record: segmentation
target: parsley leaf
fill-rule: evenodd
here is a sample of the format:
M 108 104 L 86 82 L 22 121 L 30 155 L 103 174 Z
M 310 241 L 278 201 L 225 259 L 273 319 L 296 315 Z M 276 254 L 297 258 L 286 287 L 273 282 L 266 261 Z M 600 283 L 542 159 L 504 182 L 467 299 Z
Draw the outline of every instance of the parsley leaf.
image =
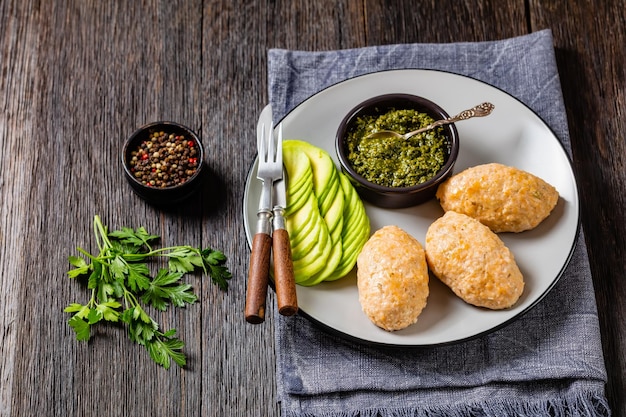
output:
M 113 276 L 118 279 L 125 279 L 126 274 L 128 273 L 128 269 L 124 260 L 119 254 L 112 261 L 110 265 L 110 270 Z
M 103 318 L 103 314 L 101 310 L 98 310 L 97 308 L 93 308 L 89 310 L 89 314 L 87 316 L 89 326 L 90 325 L 96 324 L 98 322 Z
M 173 251 L 168 254 L 169 260 L 169 265 L 170 270 L 182 273 L 191 272 L 196 268 L 196 266 L 200 267 L 203 265 L 197 265 L 198 261 L 194 262 L 192 258 L 198 258 L 197 254 L 192 251 L 191 248 L 178 248 L 177 250 Z
M 221 252 L 207 248 L 200 251 L 205 267 L 209 269 L 212 280 L 221 290 L 226 290 L 228 286 L 227 280 L 231 279 L 232 275 L 224 265 L 226 261 L 226 256 Z
M 177 246 L 155 249 L 150 246 L 160 236 L 149 234 L 143 226 L 136 229 L 125 227 L 110 233 L 97 214 L 94 218 L 94 231 L 99 253 L 94 255 L 79 247 L 78 251 L 88 260 L 75 256 L 67 257 L 72 268 L 67 272 L 70 279 L 88 275 L 87 286 L 92 295 L 86 304 L 71 303 L 63 310 L 72 315 L 67 324 L 75 331 L 76 340 L 87 341 L 91 336 L 91 327 L 102 322 L 124 323 L 131 341 L 146 347 L 151 358 L 158 364 L 169 370 L 172 361 L 181 367 L 185 366 L 184 342 L 176 337 L 176 328 L 161 333 L 158 324 L 139 303 L 164 311 L 170 305 L 180 308 L 198 301 L 191 285 L 182 282 L 183 275 L 199 270 L 211 276 L 212 282 L 225 291 L 232 276 L 225 265 L 227 256 L 210 248 L 203 249 L 186 246 Z M 152 277 L 147 261 L 154 258 L 167 258 L 169 268 L 162 268 Z
M 129 287 L 132 291 L 143 290 L 148 289 L 150 285 L 150 276 L 149 278 L 150 271 L 148 267 L 145 263 L 137 263 L 133 264 L 128 264 L 128 276 L 127 278 Z
M 109 233 L 109 236 L 119 239 L 123 243 L 131 245 L 140 248 L 144 246 L 151 250 L 149 242 L 159 239 L 159 235 L 152 235 L 148 233 L 144 227 L 140 227 L 135 230 L 124 226 L 121 230 L 114 231 Z
M 147 345 L 148 350 L 151 357 L 155 362 L 161 365 L 166 369 L 170 368 L 172 359 L 180 368 L 186 365 L 186 356 L 181 352 L 184 346 L 184 342 L 177 338 L 172 338 L 160 337 Z
M 70 278 L 75 278 L 79 276 L 83 275 L 89 272 L 90 268 L 88 264 L 86 263 L 84 259 L 73 256 L 69 256 L 68 259 L 69 263 L 75 267 L 75 268 L 67 272 Z
M 90 338 L 90 325 L 80 317 L 75 314 L 68 322 L 76 334 L 76 339 L 80 341 L 88 341 Z
M 151 305 L 161 311 L 165 311 L 168 305 L 168 299 L 174 305 L 178 307 L 184 307 L 186 303 L 190 304 L 194 303 L 197 299 L 196 295 L 192 291 L 191 285 L 178 283 L 184 274 L 180 272 L 172 272 L 165 269 L 160 269 L 156 277 L 150 282 L 150 286 L 142 296 L 142 301 L 147 304 Z
M 103 318 L 107 321 L 113 322 L 117 322 L 119 318 L 120 314 L 117 309 L 121 307 L 120 303 L 116 301 L 108 301 L 110 302 L 101 303 L 96 306 L 96 310 L 100 312 Z

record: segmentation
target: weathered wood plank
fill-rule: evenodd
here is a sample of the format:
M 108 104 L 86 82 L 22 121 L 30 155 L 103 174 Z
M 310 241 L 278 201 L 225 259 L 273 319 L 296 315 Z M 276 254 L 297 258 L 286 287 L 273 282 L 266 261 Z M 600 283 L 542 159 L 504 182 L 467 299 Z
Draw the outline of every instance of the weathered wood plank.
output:
M 512 0 L 505 3 L 496 1 L 485 1 L 479 2 L 471 1 L 443 2 L 434 0 L 415 2 L 407 1 L 389 2 L 373 0 L 366 0 L 365 10 L 367 15 L 366 37 L 369 45 L 400 43 L 428 43 L 473 42 L 502 39 L 527 33 L 526 17 L 524 1 Z
M 18 295 L 23 284 L 23 275 L 19 272 L 24 269 L 25 238 L 28 234 L 27 218 L 23 215 L 29 211 L 27 198 L 33 178 L 28 171 L 24 169 L 24 162 L 32 157 L 33 148 L 25 138 L 33 137 L 37 131 L 30 114 L 30 104 L 34 98 L 35 74 L 33 70 L 37 56 L 35 33 L 32 27 L 37 25 L 38 19 L 37 13 L 32 4 L 20 2 L 2 2 L 0 6 L 0 47 L 2 51 L 0 62 L 0 242 L 0 327 L 0 415 L 9 415 L 11 411 L 11 400 L 13 393 L 13 383 L 17 377 L 15 364 L 19 359 L 19 353 L 16 348 L 18 334 L 25 328 L 17 316 L 21 308 Z
M 626 382 L 626 319 L 626 281 L 624 277 L 626 261 L 626 174 L 626 144 L 624 140 L 626 97 L 626 60 L 623 46 L 626 41 L 626 12 L 622 1 L 591 2 L 566 2 L 541 0 L 532 2 L 530 10 L 533 28 L 550 27 L 553 31 L 573 150 L 573 164 L 579 185 L 582 208 L 582 221 L 587 243 L 598 306 L 605 360 L 609 377 L 607 395 L 615 416 L 626 416 Z
M 123 140 L 139 125 L 153 120 L 170 119 L 198 128 L 200 116 L 195 110 L 201 79 L 200 29 L 201 21 L 201 2 L 180 4 L 161 2 L 130 3 L 57 1 L 39 3 L 37 26 L 31 29 L 36 40 L 27 46 L 35 48 L 36 58 L 25 72 L 34 78 L 34 90 L 27 122 L 34 124 L 33 136 L 25 138 L 32 148 L 27 155 L 33 169 L 23 171 L 32 184 L 28 193 L 25 222 L 28 232 L 24 242 L 23 267 L 16 271 L 21 288 L 17 321 L 24 322 L 18 334 L 11 407 L 16 415 L 24 410 L 43 415 L 88 415 L 95 411 L 111 415 L 194 415 L 200 407 L 200 372 L 164 371 L 153 364 L 143 347 L 131 344 L 123 330 L 105 326 L 90 344 L 76 342 L 66 322 L 68 316 L 62 309 L 72 301 L 87 301 L 89 295 L 85 288 L 66 278 L 67 255 L 76 254 L 75 245 L 95 250 L 91 221 L 96 213 L 112 228 L 144 225 L 151 232 L 162 235 L 165 243 L 201 244 L 201 218 L 187 218 L 184 210 L 166 214 L 147 205 L 133 195 L 121 174 L 119 156 Z M 164 328 L 177 327 L 183 339 L 198 330 L 200 322 L 200 306 L 192 306 L 187 311 L 160 314 Z M 199 346 L 191 339 L 189 350 L 199 352 Z

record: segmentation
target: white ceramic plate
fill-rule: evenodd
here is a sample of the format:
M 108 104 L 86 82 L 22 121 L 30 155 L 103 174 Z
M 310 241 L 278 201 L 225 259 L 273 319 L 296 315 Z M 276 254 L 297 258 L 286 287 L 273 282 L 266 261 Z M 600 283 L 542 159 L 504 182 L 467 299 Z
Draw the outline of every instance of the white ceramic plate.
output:
M 455 172 L 471 166 L 493 162 L 514 166 L 537 175 L 556 187 L 560 195 L 558 205 L 550 216 L 534 230 L 516 234 L 500 234 L 501 238 L 514 254 L 525 279 L 525 292 L 513 308 L 501 311 L 491 311 L 466 304 L 435 278 L 431 278 L 428 302 L 417 323 L 401 331 L 387 332 L 373 325 L 362 311 L 358 299 L 355 271 L 341 280 L 312 287 L 297 287 L 297 295 L 301 312 L 311 320 L 352 339 L 378 344 L 402 346 L 421 346 L 445 344 L 468 339 L 494 330 L 517 318 L 536 304 L 553 287 L 568 263 L 574 246 L 579 224 L 579 203 L 575 178 L 566 152 L 550 128 L 531 110 L 515 98 L 499 89 L 474 79 L 445 72 L 428 70 L 398 70 L 374 73 L 350 79 L 332 86 L 311 97 L 288 114 L 282 121 L 285 139 L 305 140 L 328 151 L 338 166 L 334 144 L 336 131 L 344 115 L 360 102 L 372 96 L 389 93 L 410 93 L 431 99 L 452 115 L 484 101 L 492 102 L 496 108 L 490 116 L 457 123 L 461 146 Z M 366 204 L 372 232 L 386 225 L 394 224 L 402 228 L 424 244 L 426 230 L 432 222 L 444 213 L 434 199 L 422 205 L 406 209 L 383 209 Z M 249 244 L 254 233 L 260 184 L 256 179 L 256 161 L 247 179 L 244 198 L 245 229 Z

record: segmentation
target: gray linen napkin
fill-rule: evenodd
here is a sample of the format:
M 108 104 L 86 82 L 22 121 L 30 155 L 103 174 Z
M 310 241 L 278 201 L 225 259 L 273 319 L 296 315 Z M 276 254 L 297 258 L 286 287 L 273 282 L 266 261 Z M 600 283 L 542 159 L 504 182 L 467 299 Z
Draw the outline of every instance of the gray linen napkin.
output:
M 606 375 L 600 340 L 597 311 L 584 239 L 581 232 L 571 262 L 555 287 L 543 301 L 520 319 L 493 333 L 462 343 L 441 347 L 394 349 L 368 346 L 348 341 L 319 329 L 302 317 L 286 318 L 276 315 L 277 365 L 278 394 L 283 416 L 579 416 L 610 415 L 604 391 Z M 555 59 L 551 31 L 545 30 L 530 35 L 499 41 L 474 43 L 393 45 L 327 52 L 308 52 L 271 49 L 268 56 L 270 101 L 277 121 L 305 99 L 326 87 L 351 77 L 380 70 L 408 68 L 438 69 L 465 75 L 487 82 L 515 96 L 535 111 L 553 130 L 570 153 L 568 129 Z

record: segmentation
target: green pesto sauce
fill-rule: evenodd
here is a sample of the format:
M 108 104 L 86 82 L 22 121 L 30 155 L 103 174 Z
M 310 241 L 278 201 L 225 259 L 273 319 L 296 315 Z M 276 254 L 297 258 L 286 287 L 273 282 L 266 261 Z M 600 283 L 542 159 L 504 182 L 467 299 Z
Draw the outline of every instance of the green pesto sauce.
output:
M 413 136 L 408 139 L 394 138 L 390 137 L 369 139 L 364 139 L 365 136 L 380 130 L 392 130 L 399 133 L 406 133 L 428 125 L 435 120 L 425 113 L 421 113 L 415 110 L 392 110 L 384 114 L 376 116 L 364 116 L 357 118 L 347 135 L 346 141 L 348 153 L 348 159 L 356 172 L 367 180 L 376 184 L 388 187 L 410 187 L 427 181 L 436 175 L 445 164 L 448 151 L 447 139 L 443 133 L 443 128 L 439 127 Z

